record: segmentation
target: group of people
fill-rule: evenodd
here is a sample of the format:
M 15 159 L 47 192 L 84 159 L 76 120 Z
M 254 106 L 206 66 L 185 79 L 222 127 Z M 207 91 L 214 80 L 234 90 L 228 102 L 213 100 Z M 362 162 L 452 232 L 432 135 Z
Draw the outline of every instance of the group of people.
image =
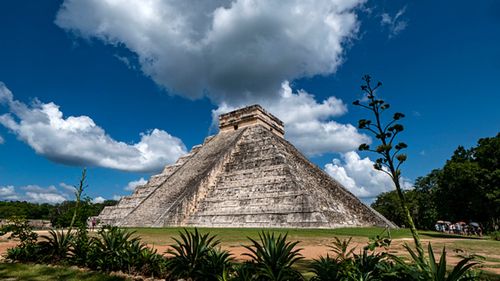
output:
M 460 222 L 452 223 L 448 221 L 438 221 L 435 225 L 435 227 L 436 231 L 453 234 L 464 235 L 475 235 L 482 236 L 482 229 L 478 223 L 472 222 L 468 223 L 468 224 L 462 221 Z

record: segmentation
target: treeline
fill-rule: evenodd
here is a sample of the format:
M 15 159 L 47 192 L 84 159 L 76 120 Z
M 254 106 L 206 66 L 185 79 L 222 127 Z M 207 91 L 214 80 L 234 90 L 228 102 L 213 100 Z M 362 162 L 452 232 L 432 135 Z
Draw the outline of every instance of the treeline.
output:
M 56 204 L 49 204 L 45 203 L 41 204 L 22 201 L 12 201 L 8 202 L 4 201 L 0 201 L 0 219 L 8 219 L 14 217 L 23 217 L 29 219 L 35 219 L 50 220 L 53 226 L 58 227 L 66 227 L 70 224 L 75 206 L 75 201 L 66 201 Z M 88 200 L 82 202 L 81 212 L 80 210 L 76 219 L 78 225 L 84 225 L 88 217 L 95 216 L 99 214 L 105 206 L 117 205 L 117 201 L 113 200 L 107 200 L 102 203 L 93 203 Z
M 495 137 L 479 139 L 477 146 L 467 149 L 461 146 L 456 149 L 452 157 L 446 163 L 443 168 L 434 170 L 426 176 L 417 178 L 413 189 L 404 192 L 408 205 L 417 228 L 422 229 L 433 229 L 437 220 L 476 222 L 480 223 L 487 231 L 497 230 L 500 226 L 500 133 Z M 398 225 L 407 225 L 395 191 L 391 191 L 378 196 L 372 207 Z

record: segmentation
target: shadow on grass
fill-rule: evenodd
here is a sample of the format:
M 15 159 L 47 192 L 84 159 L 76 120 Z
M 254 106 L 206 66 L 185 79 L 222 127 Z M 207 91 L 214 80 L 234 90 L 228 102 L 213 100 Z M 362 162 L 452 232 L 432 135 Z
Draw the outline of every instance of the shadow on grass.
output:
M 4 280 L 15 281 L 19 280 L 32 281 L 49 281 L 56 280 L 75 281 L 79 280 L 86 281 L 125 281 L 128 279 L 116 276 L 110 276 L 105 274 L 89 271 L 82 271 L 78 269 L 60 266 L 51 266 L 35 264 L 5 263 L 0 263 L 0 280 Z

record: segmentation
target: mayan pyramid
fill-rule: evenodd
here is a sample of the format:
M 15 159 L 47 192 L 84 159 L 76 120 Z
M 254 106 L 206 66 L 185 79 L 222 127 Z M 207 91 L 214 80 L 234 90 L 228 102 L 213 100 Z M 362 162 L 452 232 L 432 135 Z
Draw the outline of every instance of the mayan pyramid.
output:
M 192 226 L 215 227 L 259 227 L 326 228 L 358 226 L 395 226 L 380 214 L 364 204 L 355 196 L 300 153 L 294 146 L 284 139 L 284 123 L 266 111 L 260 105 L 253 105 L 219 116 L 219 131 L 217 135 L 206 138 L 203 144 L 193 147 L 191 151 L 177 160 L 175 164 L 166 166 L 160 174 L 152 176 L 145 185 L 137 187 L 132 195 L 123 197 L 116 206 L 106 207 L 98 217 L 102 224 L 132 227 Z

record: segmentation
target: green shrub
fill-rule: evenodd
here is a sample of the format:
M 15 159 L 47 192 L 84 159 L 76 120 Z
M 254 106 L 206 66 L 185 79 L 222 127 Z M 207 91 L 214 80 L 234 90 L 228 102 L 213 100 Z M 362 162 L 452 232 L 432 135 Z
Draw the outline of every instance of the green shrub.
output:
M 171 279 L 176 278 L 189 278 L 192 280 L 218 280 L 222 275 L 225 268 L 231 267 L 231 259 L 230 255 L 227 251 L 223 251 L 215 248 L 221 243 L 212 236 L 207 233 L 201 235 L 196 227 L 192 232 L 185 229 L 179 233 L 181 239 L 173 238 L 175 243 L 169 246 L 172 248 L 166 252 L 173 256 L 167 262 L 167 267 Z
M 429 242 L 428 247 L 428 260 L 420 258 L 407 244 L 405 247 L 412 259 L 413 263 L 408 264 L 400 259 L 395 259 L 404 267 L 404 271 L 412 278 L 411 280 L 442 281 L 453 281 L 478 280 L 479 276 L 470 270 L 479 263 L 475 261 L 479 256 L 471 256 L 463 257 L 453 268 L 451 272 L 447 272 L 446 250 L 443 248 L 439 262 L 436 261 L 431 244 Z
M 495 232 L 491 232 L 489 235 L 491 239 L 498 241 L 500 241 L 500 231 L 493 231 Z
M 390 245 L 390 239 L 378 236 L 370 241 L 367 246 L 362 249 L 359 254 L 355 254 L 355 248 L 350 246 L 351 238 L 343 240 L 335 238 L 330 248 L 334 255 L 332 256 L 321 257 L 313 261 L 310 265 L 310 269 L 314 275 L 311 279 L 313 281 L 333 281 L 340 280 L 344 281 L 365 280 L 389 280 L 393 281 L 402 280 L 408 280 L 403 268 L 389 259 L 390 256 L 384 251 L 377 253 L 373 250 Z
M 141 251 L 136 264 L 137 268 L 135 272 L 141 275 L 153 277 L 162 278 L 166 277 L 166 271 L 167 261 L 163 255 L 157 253 L 157 250 L 146 247 L 144 247 Z
M 68 262 L 70 255 L 70 251 L 73 245 L 74 236 L 71 231 L 57 230 L 52 229 L 49 231 L 49 235 L 44 235 L 40 237 L 44 240 L 38 242 L 41 253 L 41 261 L 49 263 L 53 263 Z
M 276 236 L 274 233 L 262 232 L 259 235 L 259 241 L 248 238 L 252 243 L 251 246 L 243 246 L 251 252 L 243 254 L 249 256 L 253 261 L 249 264 L 253 267 L 256 280 L 284 281 L 287 280 L 304 280 L 303 276 L 297 270 L 292 267 L 295 263 L 304 258 L 299 254 L 300 249 L 296 249 L 296 245 L 300 242 L 288 242 L 286 234 Z
M 74 235 L 73 240 L 73 246 L 70 250 L 71 255 L 70 256 L 70 263 L 76 265 L 81 266 L 88 267 L 90 263 L 90 259 L 92 255 L 92 241 L 89 236 L 86 227 L 80 227 Z
M 89 258 L 89 266 L 92 268 L 101 270 L 106 272 L 123 270 L 123 271 L 128 272 L 130 268 L 130 256 L 129 251 L 131 251 L 130 244 L 138 242 L 139 238 L 131 236 L 135 233 L 131 232 L 115 227 L 104 227 L 98 232 L 98 236 L 92 239 L 90 249 L 91 256 Z
M 4 235 L 10 233 L 7 239 L 19 239 L 19 244 L 16 246 L 7 250 L 6 258 L 13 261 L 29 262 L 33 262 L 38 260 L 40 251 L 37 244 L 38 234 L 34 232 L 32 228 L 26 219 L 21 217 L 12 217 L 0 230 L 0 235 Z
M 332 281 L 341 280 L 347 274 L 343 271 L 346 269 L 341 263 L 327 255 L 326 257 L 321 257 L 312 261 L 310 265 L 310 269 L 314 276 L 309 280 L 314 281 Z

